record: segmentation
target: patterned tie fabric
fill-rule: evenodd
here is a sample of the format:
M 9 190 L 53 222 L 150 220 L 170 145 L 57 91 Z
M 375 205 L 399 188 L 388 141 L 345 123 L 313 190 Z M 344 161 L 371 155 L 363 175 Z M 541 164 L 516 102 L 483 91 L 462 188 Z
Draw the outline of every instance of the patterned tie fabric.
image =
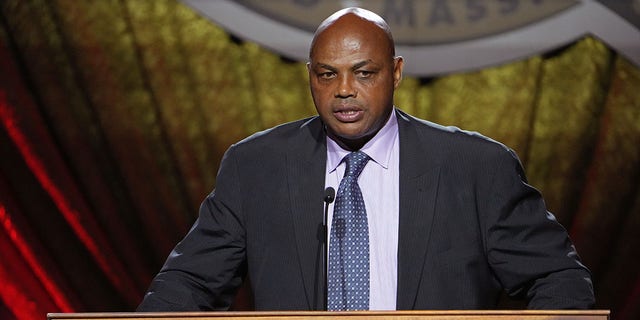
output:
M 359 151 L 350 153 L 342 160 L 346 162 L 346 168 L 344 176 L 338 188 L 331 227 L 329 252 L 328 289 L 328 310 L 334 311 L 357 310 L 369 310 L 369 236 L 366 212 L 364 202 L 360 188 L 357 182 L 358 177 L 370 158 L 364 153 Z

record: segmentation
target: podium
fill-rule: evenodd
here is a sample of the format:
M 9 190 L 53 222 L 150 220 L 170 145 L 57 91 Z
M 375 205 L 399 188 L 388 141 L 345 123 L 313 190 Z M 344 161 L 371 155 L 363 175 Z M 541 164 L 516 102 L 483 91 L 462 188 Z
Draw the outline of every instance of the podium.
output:
M 452 310 L 445 311 L 378 311 L 335 312 L 317 311 L 285 311 L 253 312 L 173 312 L 131 313 L 48 313 L 47 320 L 178 320 L 182 319 L 191 320 L 274 320 L 278 319 L 291 320 L 327 320 L 331 319 L 346 320 L 430 320 L 609 320 L 610 312 L 606 310 L 466 310 L 462 311 Z

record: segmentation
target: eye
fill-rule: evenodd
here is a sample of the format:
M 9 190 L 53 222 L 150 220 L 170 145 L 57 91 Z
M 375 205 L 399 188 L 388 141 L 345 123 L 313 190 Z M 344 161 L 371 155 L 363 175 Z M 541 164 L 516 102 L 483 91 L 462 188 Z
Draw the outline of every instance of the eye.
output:
M 357 70 L 355 73 L 357 77 L 364 79 L 369 78 L 375 73 L 373 71 L 363 70 Z
M 335 77 L 335 73 L 333 72 L 328 71 L 326 72 L 322 72 L 318 73 L 318 78 L 325 80 L 331 79 Z

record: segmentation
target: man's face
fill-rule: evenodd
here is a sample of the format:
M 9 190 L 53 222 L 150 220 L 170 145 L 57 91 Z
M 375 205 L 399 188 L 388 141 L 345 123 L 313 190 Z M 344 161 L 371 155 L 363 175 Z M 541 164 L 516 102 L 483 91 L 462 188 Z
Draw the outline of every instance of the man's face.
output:
M 384 32 L 372 24 L 355 17 L 357 23 L 336 23 L 323 31 L 317 38 L 312 49 L 308 66 L 311 91 L 318 114 L 326 125 L 329 135 L 341 145 L 349 149 L 359 149 L 384 125 L 393 109 L 393 92 L 401 80 L 402 58 L 394 58 L 389 47 L 389 40 Z

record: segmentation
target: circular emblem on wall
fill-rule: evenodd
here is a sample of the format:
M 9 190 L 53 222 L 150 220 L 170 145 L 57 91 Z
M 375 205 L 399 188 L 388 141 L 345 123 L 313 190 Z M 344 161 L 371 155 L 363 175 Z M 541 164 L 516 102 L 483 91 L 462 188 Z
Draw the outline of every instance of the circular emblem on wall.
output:
M 461 41 L 491 36 L 512 30 L 542 20 L 578 3 L 576 0 L 537 1 L 495 1 L 477 0 L 461 1 L 441 0 L 419 1 L 376 0 L 362 1 L 333 1 L 305 0 L 281 1 L 241 0 L 236 2 L 255 12 L 304 31 L 313 32 L 323 19 L 346 6 L 356 6 L 365 8 L 381 15 L 391 26 L 397 45 L 427 45 Z
M 413 75 L 426 76 L 477 69 L 523 58 L 550 50 L 574 41 L 589 34 L 595 35 L 640 66 L 640 13 L 632 11 L 638 0 L 614 0 L 604 1 L 582 0 L 371 0 L 364 1 L 350 0 L 239 0 L 235 1 L 215 0 L 182 0 L 230 32 L 243 39 L 254 41 L 291 59 L 305 61 L 314 31 L 321 21 L 336 11 L 346 7 L 356 6 L 368 9 L 381 15 L 390 25 L 396 42 L 397 52 L 405 57 L 405 72 Z

